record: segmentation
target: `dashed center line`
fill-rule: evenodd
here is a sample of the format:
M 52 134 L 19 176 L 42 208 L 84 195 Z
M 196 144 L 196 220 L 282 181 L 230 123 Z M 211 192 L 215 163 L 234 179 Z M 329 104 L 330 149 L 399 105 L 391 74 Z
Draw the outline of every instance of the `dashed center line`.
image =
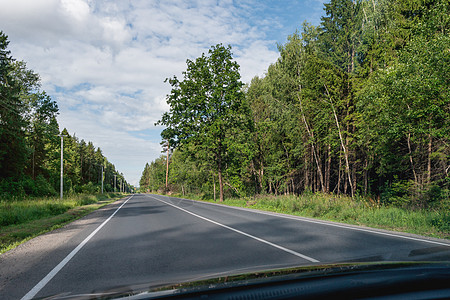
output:
M 235 232 L 253 239 L 271 246 L 301 258 L 307 260 L 311 262 L 317 263 L 321 261 L 305 255 L 284 247 L 260 238 L 244 232 L 229 226 L 220 223 L 215 221 L 199 215 L 177 206 L 152 196 L 146 195 L 153 199 L 171 206 L 196 217 L 214 224 Z

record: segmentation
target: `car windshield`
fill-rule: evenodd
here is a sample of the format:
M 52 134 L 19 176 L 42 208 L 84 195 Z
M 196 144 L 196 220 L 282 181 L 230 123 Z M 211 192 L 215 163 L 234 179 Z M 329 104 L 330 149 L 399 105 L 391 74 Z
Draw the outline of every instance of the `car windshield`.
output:
M 113 291 L 134 293 L 153 287 L 245 274 L 287 274 L 297 268 L 316 274 L 330 269 L 391 264 L 395 266 L 430 263 L 437 269 L 450 263 L 450 45 L 448 0 L 418 1 L 395 0 L 259 1 L 198 1 L 0 0 L 0 294 L 2 299 L 24 299 L 79 296 L 100 297 Z

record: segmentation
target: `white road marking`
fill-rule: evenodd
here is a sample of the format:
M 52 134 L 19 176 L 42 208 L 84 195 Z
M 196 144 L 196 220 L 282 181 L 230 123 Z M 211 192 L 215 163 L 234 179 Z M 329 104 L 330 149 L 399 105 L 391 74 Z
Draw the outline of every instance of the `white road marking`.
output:
M 388 236 L 405 239 L 427 243 L 445 246 L 450 247 L 450 244 L 436 241 L 406 236 L 394 233 L 379 231 L 372 229 L 362 228 L 354 226 L 348 225 L 339 224 L 332 221 L 327 221 L 315 220 L 304 217 L 298 216 L 292 216 L 280 213 L 273 212 L 267 211 L 263 211 L 255 209 L 239 207 L 231 206 L 223 204 L 213 203 L 193 200 L 189 199 L 178 198 L 186 201 L 190 201 L 194 203 L 204 204 L 216 206 L 249 212 L 251 213 L 260 214 L 283 218 L 312 223 L 335 227 L 352 230 L 366 232 L 375 234 Z
M 332 221 L 326 221 L 314 220 L 299 216 L 291 216 L 279 213 L 273 212 L 267 212 L 259 210 L 254 209 L 223 205 L 215 203 L 195 201 L 196 200 L 184 199 L 195 203 L 199 203 L 211 205 L 239 210 L 245 211 L 247 212 L 267 215 L 277 217 L 312 223 L 335 227 L 352 230 L 366 232 L 374 234 L 389 236 L 398 238 L 405 239 L 427 243 L 433 244 L 450 247 L 450 244 L 436 241 L 418 238 L 406 236 L 398 234 L 380 231 L 365 228 L 361 228 L 352 226 L 348 226 L 336 223 L 332 223 Z
M 220 223 L 199 215 L 177 206 L 160 199 L 147 195 L 149 197 L 178 209 L 194 216 L 214 224 L 235 232 L 271 246 L 286 252 L 314 263 L 320 262 L 319 261 L 311 257 L 302 254 L 284 247 L 273 243 L 258 237 L 249 234 L 231 227 Z
M 39 291 L 46 286 L 51 279 L 74 257 L 77 253 L 105 224 L 109 222 L 118 211 L 135 195 L 132 195 L 117 208 L 111 216 L 100 225 L 87 237 L 70 253 L 52 270 L 37 284 L 24 296 L 20 300 L 28 300 L 34 298 Z

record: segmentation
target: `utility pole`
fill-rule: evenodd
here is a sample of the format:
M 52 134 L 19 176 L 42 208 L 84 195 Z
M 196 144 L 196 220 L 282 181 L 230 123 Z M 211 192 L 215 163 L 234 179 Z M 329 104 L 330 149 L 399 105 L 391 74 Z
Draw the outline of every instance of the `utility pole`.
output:
M 104 174 L 104 168 L 102 164 L 101 168 L 102 166 L 102 172 L 101 187 L 101 191 L 103 195 L 104 183 L 104 176 L 103 172 Z
M 101 192 L 103 195 L 104 189 L 104 168 L 103 164 L 95 164 L 96 166 L 100 166 L 101 168 Z
M 166 192 L 168 189 L 168 179 L 169 163 L 169 148 L 170 144 L 169 143 L 169 139 L 167 142 L 167 148 L 166 165 L 166 182 L 165 186 L 166 188 Z
M 114 175 L 114 194 L 116 191 L 116 179 L 117 175 Z
M 61 154 L 60 171 L 60 199 L 63 199 L 63 138 L 68 136 L 66 135 L 65 135 L 59 134 L 61 135 L 57 135 L 61 138 Z

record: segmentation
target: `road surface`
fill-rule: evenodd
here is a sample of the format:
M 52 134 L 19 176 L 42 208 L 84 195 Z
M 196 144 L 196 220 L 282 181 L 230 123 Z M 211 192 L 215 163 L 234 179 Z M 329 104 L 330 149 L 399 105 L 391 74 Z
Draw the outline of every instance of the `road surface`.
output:
M 65 227 L 32 240 L 0 256 L 0 293 L 2 299 L 28 299 L 53 295 L 90 293 L 106 291 L 118 287 L 135 287 L 194 280 L 252 271 L 303 265 L 358 261 L 450 260 L 450 241 L 426 238 L 416 236 L 291 216 L 155 195 L 138 194 L 123 199 Z

